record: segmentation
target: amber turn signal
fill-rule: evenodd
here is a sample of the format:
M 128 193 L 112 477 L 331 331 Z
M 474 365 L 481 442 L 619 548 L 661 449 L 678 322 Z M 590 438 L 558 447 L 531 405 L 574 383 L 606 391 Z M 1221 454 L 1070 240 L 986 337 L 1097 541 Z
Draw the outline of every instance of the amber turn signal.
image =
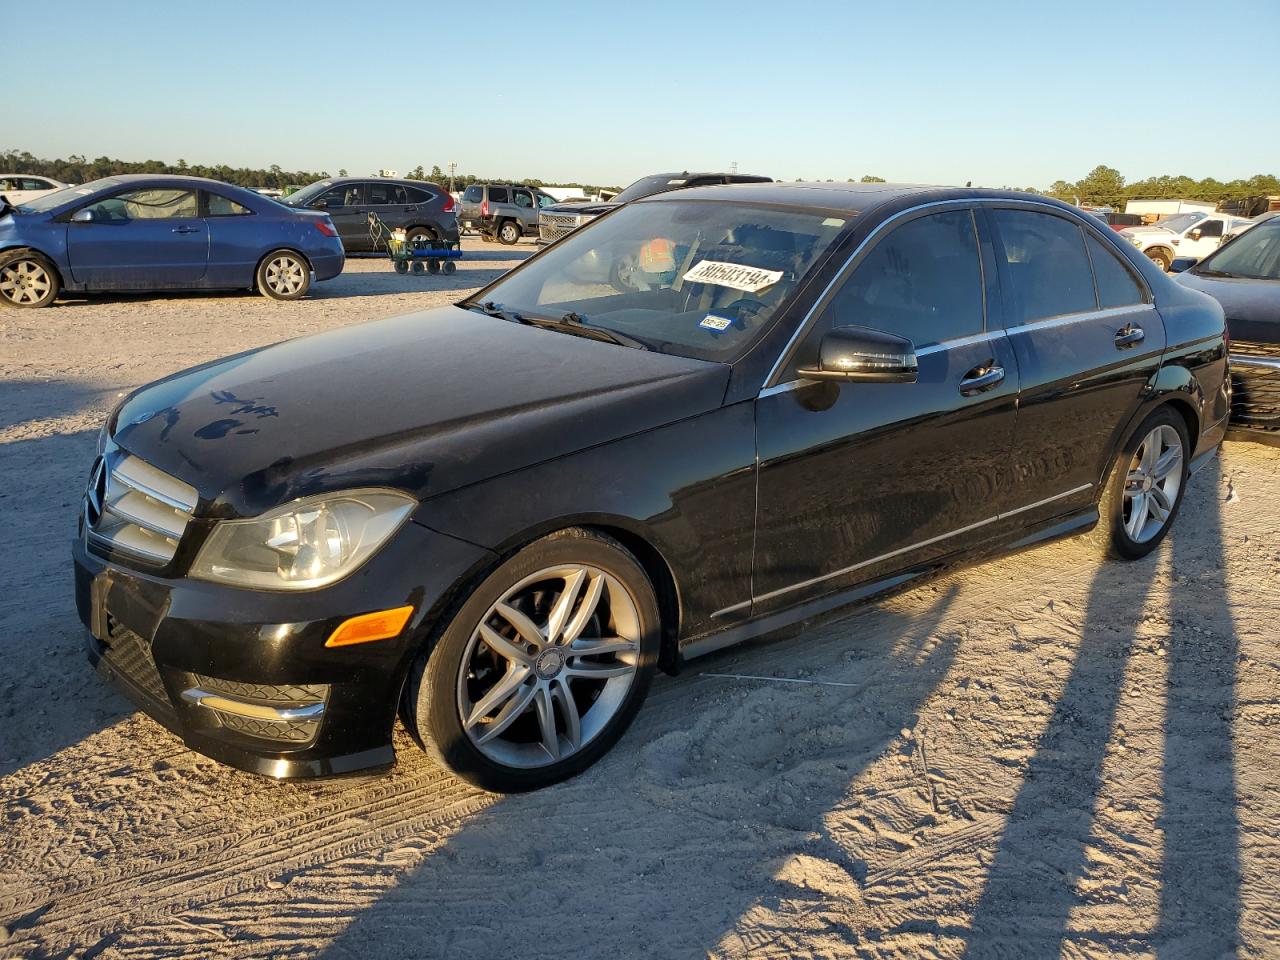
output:
M 405 606 L 397 608 L 364 614 L 346 620 L 334 631 L 326 642 L 326 647 L 335 647 L 375 641 L 392 638 L 400 634 L 413 612 L 413 606 Z

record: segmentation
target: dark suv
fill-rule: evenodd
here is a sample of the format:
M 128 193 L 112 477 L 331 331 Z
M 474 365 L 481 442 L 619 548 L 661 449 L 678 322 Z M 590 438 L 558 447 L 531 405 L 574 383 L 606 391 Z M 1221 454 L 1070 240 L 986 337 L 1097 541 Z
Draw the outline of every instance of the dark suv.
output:
M 540 211 L 556 203 L 555 198 L 534 187 L 512 184 L 472 184 L 466 188 L 461 199 L 459 217 L 461 229 L 477 230 L 485 240 L 497 240 L 508 245 L 517 243 L 521 237 L 538 234 Z
M 459 238 L 454 201 L 448 191 L 435 183 L 370 177 L 366 178 L 334 178 L 316 182 L 284 198 L 282 202 L 293 207 L 308 207 L 326 212 L 337 229 L 346 252 L 373 251 L 381 249 L 370 234 L 368 215 L 373 211 L 391 229 L 404 229 L 410 239 L 441 240 L 457 242 Z
M 539 222 L 538 243 L 543 244 L 553 242 L 585 223 L 630 201 L 674 190 L 737 183 L 771 183 L 773 178 L 755 175 L 731 173 L 686 173 L 666 173 L 647 176 L 633 183 L 609 201 L 597 203 L 566 203 L 551 205 L 543 209 Z

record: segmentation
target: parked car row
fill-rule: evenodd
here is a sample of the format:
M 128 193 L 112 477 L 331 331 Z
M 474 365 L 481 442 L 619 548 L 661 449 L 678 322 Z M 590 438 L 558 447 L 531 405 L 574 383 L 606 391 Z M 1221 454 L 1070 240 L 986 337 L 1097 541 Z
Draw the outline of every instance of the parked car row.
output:
M 1178 256 L 1203 257 L 1216 250 L 1226 237 L 1250 225 L 1249 219 L 1224 214 L 1197 212 L 1183 212 L 1167 217 L 1147 226 L 1129 227 L 1121 231 L 1122 235 L 1163 270 L 1167 271 Z
M 129 394 L 105 422 L 83 502 L 74 558 L 76 600 L 93 658 L 141 707 L 197 750 L 243 769 L 282 778 L 334 774 L 390 765 L 397 716 L 421 745 L 458 774 L 491 790 L 529 790 L 586 769 L 615 745 L 641 706 L 656 671 L 989 554 L 1091 531 L 1099 550 L 1130 560 L 1152 552 L 1176 520 L 1191 473 L 1216 452 L 1230 412 L 1223 308 L 1213 299 L 1172 278 L 1095 218 L 1052 200 L 1002 191 L 867 185 L 753 183 L 668 191 L 633 200 L 566 236 L 458 304 L 280 343 L 169 377 Z M 258 398 L 254 431 L 210 432 L 170 427 L 218 421 L 228 398 Z

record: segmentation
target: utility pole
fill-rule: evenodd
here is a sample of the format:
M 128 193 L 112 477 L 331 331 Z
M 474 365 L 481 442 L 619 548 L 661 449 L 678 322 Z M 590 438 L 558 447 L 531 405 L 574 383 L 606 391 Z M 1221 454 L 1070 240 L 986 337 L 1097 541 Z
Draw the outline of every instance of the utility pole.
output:
M 732 174 L 736 174 L 738 169 L 738 165 L 736 160 L 731 162 L 730 167 L 730 171 Z
M 451 195 L 454 191 L 455 186 L 454 181 L 457 164 L 451 161 L 449 164 L 450 182 L 450 186 L 449 188 Z

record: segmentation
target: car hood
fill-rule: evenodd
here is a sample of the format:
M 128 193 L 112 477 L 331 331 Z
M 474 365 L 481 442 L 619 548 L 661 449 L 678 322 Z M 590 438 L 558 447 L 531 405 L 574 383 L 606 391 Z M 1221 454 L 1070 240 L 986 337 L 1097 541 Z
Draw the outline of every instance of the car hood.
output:
M 619 205 L 611 202 L 601 203 L 563 203 L 551 205 L 543 208 L 541 212 L 560 214 L 582 214 L 590 216 L 599 216 L 612 210 Z
M 1146 226 L 1134 227 L 1128 227 L 1121 231 L 1121 233 L 1140 237 L 1147 236 L 1160 236 L 1167 237 L 1178 236 L 1175 232 L 1162 227 L 1151 225 Z
M 335 490 L 379 486 L 403 489 L 420 499 L 714 409 L 722 403 L 730 372 L 727 365 L 671 356 L 506 321 L 456 307 L 446 307 L 280 343 L 190 369 L 138 390 L 127 399 L 115 416 L 113 439 L 119 446 L 197 488 L 201 515 L 213 517 L 251 516 L 298 497 Z
M 1226 318 L 1229 335 L 1234 340 L 1245 340 L 1280 343 L 1280 281 L 1222 278 L 1196 274 L 1193 270 L 1177 274 L 1175 280 L 1181 284 L 1212 296 L 1222 305 Z

